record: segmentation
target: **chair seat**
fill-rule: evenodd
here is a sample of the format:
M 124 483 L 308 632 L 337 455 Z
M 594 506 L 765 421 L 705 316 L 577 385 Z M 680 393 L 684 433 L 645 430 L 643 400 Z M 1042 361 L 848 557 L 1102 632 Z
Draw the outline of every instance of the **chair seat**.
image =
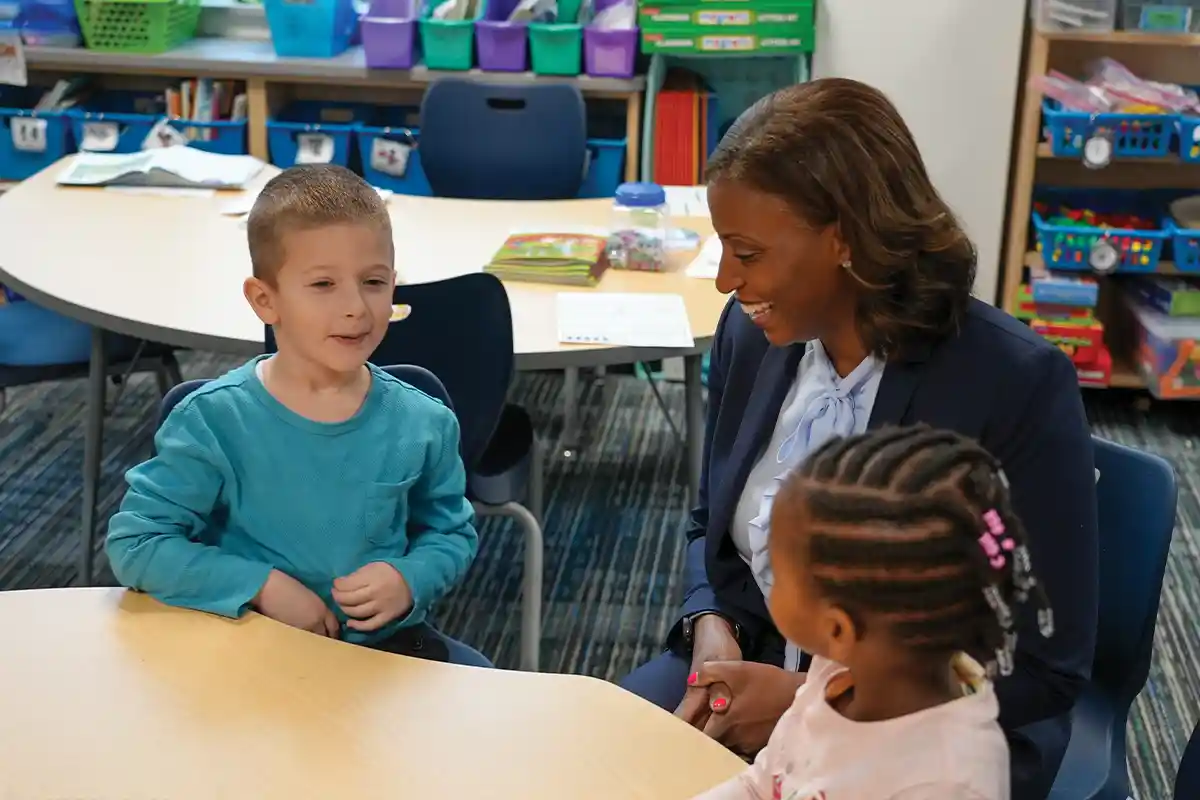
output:
M 1125 715 L 1118 719 L 1115 710 L 1117 706 L 1093 684 L 1088 683 L 1078 699 L 1071 715 L 1071 738 L 1048 800 L 1129 800 L 1129 786 L 1121 780 L 1125 775 Z
M 486 505 L 502 505 L 508 502 L 520 502 L 527 497 L 534 449 L 534 431 L 531 418 L 525 408 L 506 403 L 496 428 L 479 462 L 468 476 L 468 496 Z

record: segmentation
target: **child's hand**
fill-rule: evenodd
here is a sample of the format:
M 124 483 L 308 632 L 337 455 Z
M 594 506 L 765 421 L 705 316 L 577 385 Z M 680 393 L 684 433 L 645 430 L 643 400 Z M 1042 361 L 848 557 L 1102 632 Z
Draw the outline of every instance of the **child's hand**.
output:
M 333 598 L 349 618 L 346 626 L 358 631 L 374 631 L 407 613 L 413 607 L 413 598 L 410 588 L 398 570 L 385 562 L 370 562 L 350 575 L 334 580 L 332 594 Z
M 257 597 L 252 601 L 252 605 L 259 613 L 290 626 L 333 638 L 339 638 L 340 626 L 336 617 L 318 596 L 295 579 L 278 570 L 272 570 Z

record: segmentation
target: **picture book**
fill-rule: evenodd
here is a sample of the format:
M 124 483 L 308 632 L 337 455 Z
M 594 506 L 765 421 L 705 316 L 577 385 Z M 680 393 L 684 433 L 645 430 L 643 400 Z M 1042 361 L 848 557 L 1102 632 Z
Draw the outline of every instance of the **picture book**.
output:
M 609 265 L 607 255 L 607 237 L 593 234 L 541 232 L 510 235 L 483 270 L 505 280 L 584 286 L 595 285 Z

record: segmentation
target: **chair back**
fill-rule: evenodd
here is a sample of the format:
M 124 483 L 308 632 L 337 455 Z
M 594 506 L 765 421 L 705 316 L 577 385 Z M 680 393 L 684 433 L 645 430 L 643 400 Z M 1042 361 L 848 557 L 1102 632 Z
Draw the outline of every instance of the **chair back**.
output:
M 411 307 L 407 318 L 391 323 L 387 335 L 368 360 L 379 366 L 398 364 L 419 366 L 434 374 L 448 394 L 459 421 L 463 459 L 468 471 L 475 467 L 486 449 L 502 413 L 514 372 L 512 315 L 504 285 L 493 275 L 473 273 L 440 281 L 396 286 L 392 302 Z M 266 352 L 274 352 L 276 348 L 272 330 L 266 329 Z
M 1162 457 L 1094 437 L 1095 466 L 1099 471 L 1097 487 L 1100 548 L 1100 586 L 1099 621 L 1092 682 L 1117 704 L 1124 714 L 1146 682 L 1150 666 L 1155 627 L 1168 553 L 1176 518 L 1177 488 L 1175 471 Z
M 421 164 L 435 196 L 474 199 L 545 200 L 574 198 L 579 192 L 587 165 L 586 110 L 581 91 L 572 84 L 500 84 L 445 78 L 430 84 L 422 100 L 419 145 Z

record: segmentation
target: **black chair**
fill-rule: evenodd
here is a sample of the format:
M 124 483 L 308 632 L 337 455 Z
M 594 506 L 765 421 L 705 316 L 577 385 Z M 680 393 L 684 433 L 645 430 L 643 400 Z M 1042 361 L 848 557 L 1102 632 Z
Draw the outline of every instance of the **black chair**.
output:
M 544 544 L 541 524 L 543 488 L 543 454 L 527 411 L 506 401 L 514 370 L 511 313 L 505 288 L 493 275 L 474 273 L 440 281 L 396 286 L 393 302 L 411 307 L 406 319 L 392 323 L 382 343 L 370 357 L 371 364 L 387 368 L 395 364 L 416 365 L 432 373 L 448 395 L 460 424 L 462 456 L 468 472 L 468 493 L 478 516 L 505 516 L 520 524 L 525 540 L 520 657 L 522 670 L 537 671 L 540 643 Z M 276 350 L 271 328 L 266 329 L 266 352 Z M 438 394 L 414 383 L 433 397 Z
M 446 78 L 429 85 L 421 105 L 420 161 L 435 196 L 475 199 L 547 200 L 577 197 L 583 181 L 587 162 L 586 107 L 580 90 L 572 84 L 499 84 Z
M 1146 683 L 1151 663 L 1155 626 L 1168 554 L 1176 517 L 1177 485 L 1174 468 L 1161 457 L 1094 437 L 1100 540 L 1100 602 L 1096 650 L 1091 675 L 1070 715 L 1070 742 L 1049 796 L 1050 800 L 1128 800 L 1130 793 L 1126 751 L 1126 731 L 1129 708 Z
M 1198 723 L 1191 735 L 1182 757 L 1174 788 L 1174 800 L 1193 800 L 1200 797 L 1200 723 Z

